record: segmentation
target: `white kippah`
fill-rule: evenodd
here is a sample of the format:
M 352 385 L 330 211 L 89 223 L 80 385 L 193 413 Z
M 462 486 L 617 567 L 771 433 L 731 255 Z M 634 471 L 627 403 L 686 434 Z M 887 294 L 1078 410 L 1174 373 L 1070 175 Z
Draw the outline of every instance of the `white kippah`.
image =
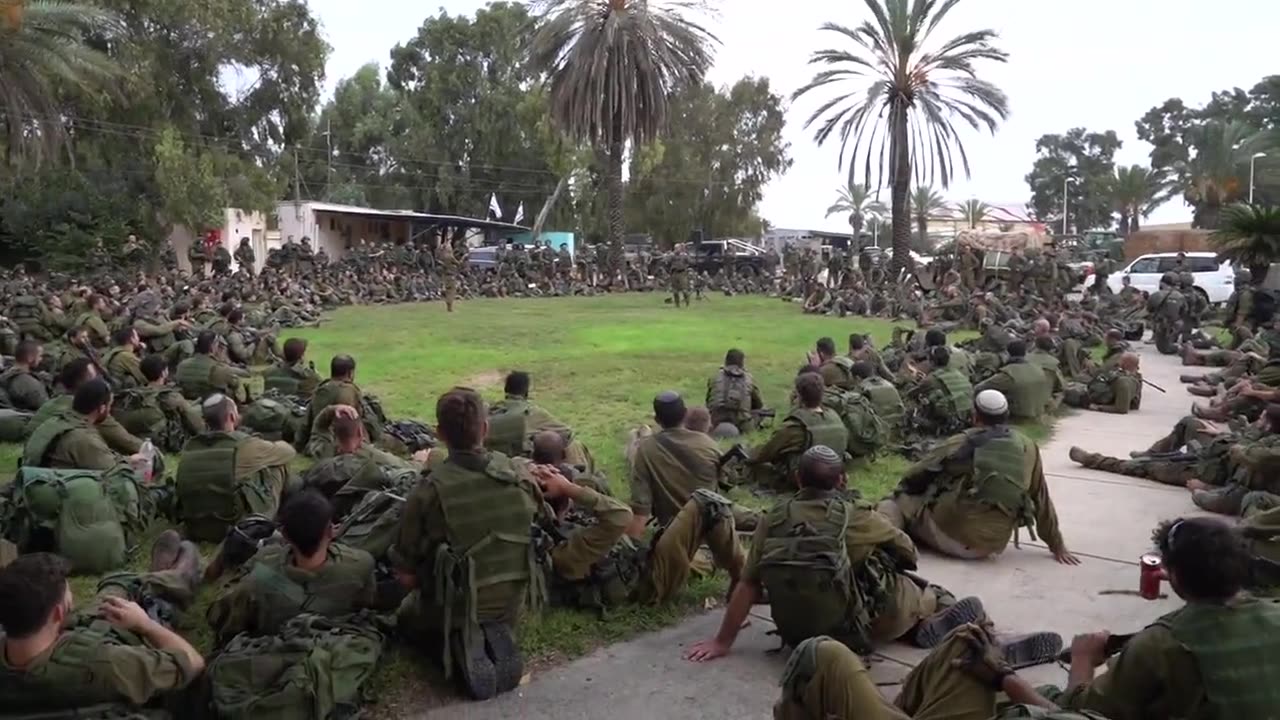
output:
M 816 445 L 805 451 L 804 455 L 808 457 L 830 463 L 841 463 L 841 456 L 835 451 L 826 445 Z
M 1008 412 L 1008 401 L 1004 394 L 997 390 L 989 389 L 978 393 L 975 399 L 975 407 L 981 412 L 988 415 L 1000 415 Z
M 211 408 L 220 405 L 228 399 L 226 395 L 220 393 L 216 393 L 211 395 L 202 402 L 202 407 Z

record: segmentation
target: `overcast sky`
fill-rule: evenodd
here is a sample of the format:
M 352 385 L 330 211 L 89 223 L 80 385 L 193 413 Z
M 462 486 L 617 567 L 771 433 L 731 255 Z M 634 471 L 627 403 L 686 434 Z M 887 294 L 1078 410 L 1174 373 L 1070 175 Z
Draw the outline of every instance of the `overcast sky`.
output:
M 1096 131 L 1115 130 L 1124 142 L 1116 162 L 1146 164 L 1150 147 L 1136 139 L 1134 122 L 1148 109 L 1175 95 L 1193 106 L 1205 102 L 1213 91 L 1237 86 L 1247 89 L 1264 76 L 1278 71 L 1273 33 L 1280 24 L 1280 4 L 1258 0 L 1218 0 L 1209 4 L 1187 0 L 963 0 L 934 34 L 937 39 L 988 26 L 1000 33 L 999 46 L 1012 56 L 1006 65 L 991 64 L 980 68 L 983 77 L 998 84 L 1009 95 L 1012 115 L 994 136 L 967 131 L 963 137 L 974 175 L 968 180 L 959 177 L 946 194 L 951 201 L 976 197 L 990 203 L 1022 205 L 1031 197 L 1024 178 L 1034 161 L 1036 137 L 1080 126 Z M 775 91 L 787 96 L 813 75 L 806 62 L 811 51 L 837 43 L 842 38 L 816 30 L 825 20 L 854 26 L 869 15 L 860 0 L 786 0 L 723 0 L 712 27 L 722 42 L 710 80 L 727 85 L 746 74 L 769 76 Z M 333 49 L 328 66 L 327 87 L 371 60 L 386 66 L 390 48 L 413 37 L 424 18 L 440 7 L 452 14 L 470 14 L 486 3 L 475 0 L 412 2 L 408 0 L 309 0 Z M 823 217 L 842 181 L 834 145 L 818 148 L 803 125 L 816 100 L 802 99 L 788 111 L 787 135 L 795 165 L 767 188 L 760 213 L 777 227 L 842 229 L 842 219 Z M 1190 212 L 1179 198 L 1156 211 L 1150 222 L 1189 222 Z

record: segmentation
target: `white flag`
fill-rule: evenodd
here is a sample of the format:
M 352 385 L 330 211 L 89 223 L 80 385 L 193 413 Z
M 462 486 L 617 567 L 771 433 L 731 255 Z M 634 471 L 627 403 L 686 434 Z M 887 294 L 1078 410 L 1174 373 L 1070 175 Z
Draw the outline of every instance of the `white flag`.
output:
M 518 225 L 524 218 L 524 209 L 522 201 L 517 209 L 515 217 L 513 222 Z
M 502 212 L 495 194 L 491 193 L 491 197 L 489 205 L 489 214 L 492 219 L 502 219 Z

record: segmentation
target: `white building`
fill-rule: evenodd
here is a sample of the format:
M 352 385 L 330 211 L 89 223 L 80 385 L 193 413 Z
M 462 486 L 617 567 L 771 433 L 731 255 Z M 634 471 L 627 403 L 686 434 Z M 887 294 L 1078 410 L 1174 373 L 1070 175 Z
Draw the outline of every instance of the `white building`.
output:
M 228 208 L 224 212 L 222 227 L 206 229 L 201 235 L 202 239 L 209 232 L 216 232 L 220 240 L 233 254 L 238 246 L 241 238 L 248 237 L 255 252 L 256 270 L 262 269 L 268 251 L 272 247 L 268 216 L 265 213 Z M 196 239 L 196 233 L 182 225 L 173 227 L 168 240 L 174 247 L 180 268 L 191 270 L 187 257 L 190 247 Z

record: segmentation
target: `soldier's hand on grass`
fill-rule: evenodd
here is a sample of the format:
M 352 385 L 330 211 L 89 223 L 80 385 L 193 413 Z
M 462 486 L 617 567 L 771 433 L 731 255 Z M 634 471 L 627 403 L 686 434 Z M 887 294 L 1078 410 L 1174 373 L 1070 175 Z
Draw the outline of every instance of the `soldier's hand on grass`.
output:
M 1071 651 L 1072 663 L 1083 662 L 1095 668 L 1106 662 L 1106 646 L 1111 634 L 1107 631 L 1078 635 L 1072 640 Z
M 1066 565 L 1080 565 L 1081 561 L 1077 557 L 1064 547 L 1053 552 L 1053 556 L 1058 563 Z
M 686 651 L 685 658 L 690 661 L 697 662 L 707 662 L 728 655 L 730 650 L 729 646 L 725 645 L 714 638 L 697 642 Z
M 103 599 L 101 607 L 101 614 L 107 621 L 119 628 L 130 631 L 138 631 L 153 621 L 137 603 L 115 596 Z

